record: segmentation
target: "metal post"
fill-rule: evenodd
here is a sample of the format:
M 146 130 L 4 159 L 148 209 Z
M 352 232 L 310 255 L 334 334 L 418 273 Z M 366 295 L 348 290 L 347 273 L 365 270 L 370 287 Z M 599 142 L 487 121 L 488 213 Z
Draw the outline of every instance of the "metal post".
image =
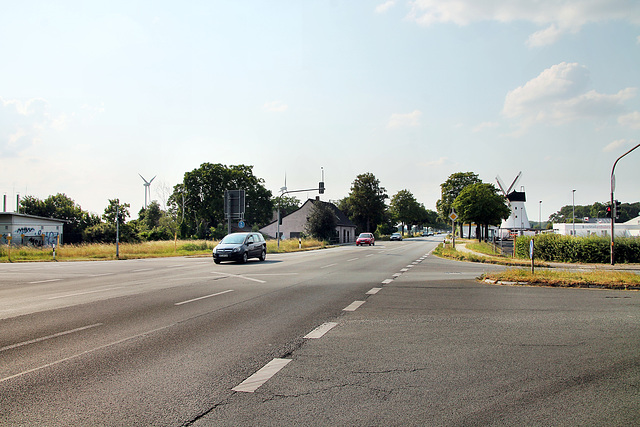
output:
M 539 223 L 540 233 L 542 233 L 542 229 L 541 216 L 541 207 L 542 201 L 539 201 Z
M 611 200 L 611 239 L 610 258 L 610 262 L 613 266 L 615 261 L 614 256 L 614 225 L 616 213 L 616 207 L 614 201 L 615 181 L 615 177 L 614 173 L 616 165 L 620 159 L 633 151 L 639 147 L 640 147 L 640 143 L 616 159 L 613 165 L 611 175 L 611 190 L 610 194 Z
M 576 234 L 575 229 L 575 193 L 576 189 L 572 190 L 572 196 L 573 218 L 572 222 L 573 228 L 573 236 L 575 237 Z
M 119 201 L 118 199 L 116 206 L 116 258 L 119 259 Z
M 277 247 L 279 250 L 280 244 L 280 201 L 278 201 L 277 216 Z

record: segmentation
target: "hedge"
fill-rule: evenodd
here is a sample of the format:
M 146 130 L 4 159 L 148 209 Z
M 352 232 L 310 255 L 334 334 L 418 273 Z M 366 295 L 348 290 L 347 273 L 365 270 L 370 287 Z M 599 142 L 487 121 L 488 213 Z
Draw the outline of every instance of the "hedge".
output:
M 534 259 L 546 261 L 580 263 L 610 263 L 610 238 L 594 236 L 584 237 L 576 237 L 553 234 L 543 234 L 535 237 L 534 250 Z M 615 263 L 640 263 L 640 238 L 615 238 Z M 529 247 L 532 236 L 521 236 L 516 238 L 514 245 L 515 258 L 529 258 Z

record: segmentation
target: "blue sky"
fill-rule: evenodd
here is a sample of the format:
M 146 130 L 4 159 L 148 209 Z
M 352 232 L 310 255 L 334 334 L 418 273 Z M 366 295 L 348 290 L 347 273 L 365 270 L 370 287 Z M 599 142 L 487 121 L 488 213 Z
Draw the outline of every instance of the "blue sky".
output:
M 616 158 L 640 142 L 640 2 L 629 0 L 530 0 L 304 1 L 108 1 L 0 1 L 0 162 L 0 194 L 8 194 L 8 210 L 14 210 L 16 193 L 43 198 L 61 191 L 87 210 L 101 215 L 111 197 L 131 204 L 133 217 L 144 204 L 143 177 L 157 176 L 151 187 L 152 198 L 163 202 L 175 184 L 202 163 L 249 164 L 275 195 L 283 184 L 285 173 L 290 190 L 315 187 L 324 168 L 327 201 L 346 197 L 357 174 L 372 172 L 391 195 L 406 188 L 429 209 L 435 209 L 442 183 L 454 172 L 474 171 L 486 182 L 495 183 L 496 174 L 509 184 L 521 170 L 530 220 L 538 221 L 541 199 L 543 219 L 571 202 L 574 188 L 576 205 L 608 200 L 611 168 Z M 616 197 L 623 202 L 640 201 L 640 148 L 618 163 Z

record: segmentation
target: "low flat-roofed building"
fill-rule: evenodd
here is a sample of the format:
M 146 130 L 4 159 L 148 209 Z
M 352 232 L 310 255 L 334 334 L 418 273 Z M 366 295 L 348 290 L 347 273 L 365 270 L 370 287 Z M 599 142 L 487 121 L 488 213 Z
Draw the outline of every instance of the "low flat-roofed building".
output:
M 11 212 L 0 212 L 0 244 L 22 245 L 45 246 L 50 246 L 63 243 L 63 227 L 65 220 L 37 216 Z

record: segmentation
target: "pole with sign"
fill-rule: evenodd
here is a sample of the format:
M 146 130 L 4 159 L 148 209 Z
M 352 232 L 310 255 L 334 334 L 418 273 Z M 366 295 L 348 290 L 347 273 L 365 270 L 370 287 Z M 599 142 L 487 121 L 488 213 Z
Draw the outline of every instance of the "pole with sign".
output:
M 449 217 L 452 221 L 452 248 L 455 249 L 455 221 L 458 217 L 458 216 L 452 208 L 451 215 L 450 213 Z
M 530 241 L 530 250 L 531 268 L 531 273 L 534 274 L 534 240 L 533 237 Z

